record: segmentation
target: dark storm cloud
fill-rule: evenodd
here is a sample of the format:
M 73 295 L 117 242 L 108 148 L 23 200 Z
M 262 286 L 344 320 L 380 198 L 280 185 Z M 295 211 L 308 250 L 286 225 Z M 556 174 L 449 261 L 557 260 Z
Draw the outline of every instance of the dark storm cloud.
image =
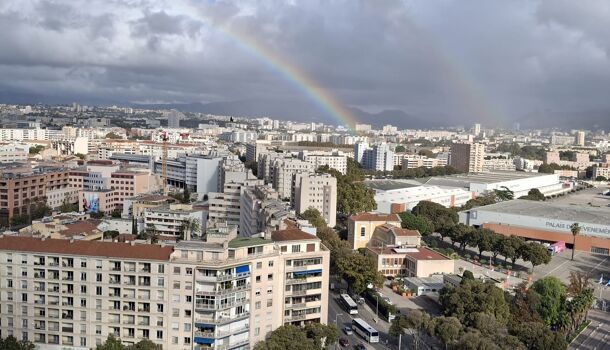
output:
M 304 98 L 302 92 L 224 31 L 247 33 L 270 50 L 281 55 L 346 104 L 368 110 L 399 108 L 411 114 L 435 117 L 455 122 L 478 120 L 511 120 L 538 110 L 576 110 L 586 108 L 610 108 L 607 96 L 610 80 L 608 53 L 610 46 L 610 3 L 603 1 L 578 2 L 563 0 L 493 2 L 489 1 L 407 1 L 389 0 L 233 1 L 144 0 L 138 1 L 14 1 L 0 2 L 0 90 L 78 100 L 94 97 L 101 100 L 125 101 L 212 102 L 251 99 L 280 102 Z

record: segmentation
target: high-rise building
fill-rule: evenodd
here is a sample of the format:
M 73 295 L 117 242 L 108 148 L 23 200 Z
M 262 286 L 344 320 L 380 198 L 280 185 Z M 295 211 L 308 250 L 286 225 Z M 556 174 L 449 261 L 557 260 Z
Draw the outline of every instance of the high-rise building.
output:
M 378 171 L 392 171 L 394 168 L 394 153 L 385 142 L 384 143 L 376 144 L 371 148 L 364 150 L 361 164 L 363 168 Z
M 483 171 L 485 152 L 485 145 L 478 143 L 454 143 L 451 147 L 450 165 L 458 170 L 465 172 L 473 172 L 477 173 Z
M 14 236 L 0 236 L 1 315 L 0 332 L 4 338 L 10 335 L 34 342 L 37 347 L 46 349 L 65 348 L 89 349 L 104 342 L 109 335 L 114 335 L 127 345 L 147 339 L 166 349 L 184 350 L 201 349 L 248 349 L 283 324 L 301 325 L 311 322 L 327 323 L 329 252 L 317 237 L 295 228 L 272 232 L 269 239 L 236 237 L 235 230 L 228 225 L 207 229 L 205 241 L 181 241 L 172 246 L 94 241 L 49 239 Z
M 368 143 L 364 142 L 357 142 L 354 146 L 354 159 L 357 163 L 362 164 L 363 157 L 364 155 L 364 151 L 368 149 L 369 148 Z
M 294 175 L 292 200 L 296 213 L 300 214 L 310 208 L 317 209 L 324 219 L 329 227 L 334 227 L 336 223 L 337 191 L 337 187 L 336 178 L 329 174 L 305 173 L 298 173 Z
M 342 152 L 335 149 L 330 151 L 318 151 L 310 152 L 306 150 L 299 152 L 299 159 L 313 164 L 316 170 L 322 166 L 327 166 L 332 169 L 336 170 L 343 174 L 345 174 L 347 170 L 347 156 Z
M 292 189 L 293 175 L 300 172 L 310 173 L 315 171 L 313 163 L 306 162 L 295 158 L 280 158 L 273 161 L 273 166 L 272 181 L 273 187 L 279 194 L 281 199 L 291 199 Z
M 585 132 L 583 131 L 577 131 L 576 134 L 576 145 L 581 146 L 585 146 Z
M 171 110 L 167 115 L 167 119 L 168 123 L 167 124 L 168 128 L 179 128 L 180 126 L 180 121 L 183 115 L 181 112 L 175 110 Z
M 481 124 L 477 123 L 475 124 L 474 124 L 473 128 L 473 132 L 475 136 L 478 136 L 481 132 Z

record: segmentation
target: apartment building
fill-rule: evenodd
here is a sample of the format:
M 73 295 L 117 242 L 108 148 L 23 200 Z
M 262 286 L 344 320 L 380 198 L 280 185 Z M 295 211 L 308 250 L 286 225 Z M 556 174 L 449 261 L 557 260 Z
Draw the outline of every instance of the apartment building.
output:
M 313 164 L 315 170 L 322 166 L 327 166 L 332 169 L 338 170 L 341 174 L 345 174 L 347 170 L 347 156 L 342 152 L 335 149 L 327 152 L 323 151 L 310 152 L 306 150 L 299 152 L 299 159 Z
M 607 179 L 610 179 L 610 164 L 608 163 L 604 163 L 600 164 L 597 164 L 599 165 L 593 167 L 593 179 L 597 178 L 597 177 L 601 176 Z
M 29 145 L 13 143 L 6 144 L 0 145 L 0 163 L 27 162 L 29 154 Z
M 406 154 L 394 154 L 394 164 L 400 166 L 404 170 L 408 169 L 412 169 L 421 167 L 430 168 L 447 165 L 447 159 L 441 158 L 430 158 L 426 156 L 410 154 Z
M 359 143 L 355 147 L 355 152 L 361 160 L 360 164 L 366 169 L 378 171 L 392 171 L 394 168 L 394 153 L 386 143 L 382 143 L 376 144 L 369 148 L 364 144 Z
M 169 206 L 151 207 L 144 209 L 144 225 L 146 230 L 161 236 L 169 236 L 176 237 L 181 236 L 183 224 L 185 220 L 194 220 L 198 222 L 200 227 L 198 232 L 190 232 L 194 236 L 202 236 L 205 231 L 207 218 L 207 214 L 205 211 L 196 209 L 191 205 L 185 204 L 170 204 Z
M 328 226 L 333 227 L 336 225 L 337 191 L 337 185 L 336 178 L 329 174 L 311 173 L 297 173 L 294 175 L 293 186 L 292 203 L 298 215 L 310 208 L 317 209 L 325 220 Z
M 278 193 L 267 185 L 259 185 L 252 187 L 245 187 L 242 191 L 240 199 L 240 225 L 239 230 L 241 236 L 249 237 L 263 232 L 267 232 L 269 229 L 276 230 L 278 222 L 290 216 L 290 204 L 279 199 Z
M 281 158 L 275 160 L 272 165 L 273 167 L 272 181 L 273 187 L 279 194 L 281 199 L 291 199 L 293 178 L 294 174 L 302 172 L 310 173 L 315 171 L 314 164 L 294 158 Z
M 239 228 L 240 224 L 241 205 L 240 200 L 242 189 L 253 186 L 262 185 L 262 181 L 257 179 L 248 179 L 238 182 L 225 182 L 223 192 L 212 192 L 208 194 L 209 213 L 208 222 L 211 223 L 225 223 L 235 225 Z
M 478 143 L 454 143 L 451 147 L 450 165 L 458 170 L 465 172 L 470 172 L 479 173 L 483 171 L 485 152 L 485 145 Z
M 0 236 L 0 337 L 12 336 L 33 341 L 39 349 L 90 349 L 103 342 L 110 334 L 119 337 L 127 345 L 147 338 L 165 349 L 185 350 L 190 349 L 248 349 L 283 324 L 303 324 L 307 322 L 327 323 L 329 252 L 315 236 L 295 229 L 274 232 L 269 239 L 236 237 L 234 228 L 221 227 L 207 231 L 206 241 L 182 241 L 173 246 L 94 241 L 62 240 L 12 236 Z

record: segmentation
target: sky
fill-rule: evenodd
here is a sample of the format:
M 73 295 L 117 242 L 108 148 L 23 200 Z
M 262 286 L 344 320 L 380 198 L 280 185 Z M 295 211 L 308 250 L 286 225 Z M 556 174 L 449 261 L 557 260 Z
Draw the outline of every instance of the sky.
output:
M 316 104 L 313 98 L 265 57 L 268 53 L 297 70 L 321 92 L 339 104 L 372 113 L 388 110 L 399 110 L 419 118 L 455 123 L 479 121 L 484 124 L 507 123 L 525 118 L 549 118 L 552 114 L 586 110 L 610 111 L 610 65 L 608 51 L 610 47 L 610 1 L 552 0 L 529 1 L 377 0 L 309 0 L 305 1 L 247 0 L 236 1 L 210 0 L 66 0 L 48 1 L 2 0 L 0 9 L 0 96 L 32 96 L 60 102 L 77 101 L 95 101 L 119 103 L 229 103 L 246 100 L 281 106 L 273 110 L 290 120 L 291 102 Z M 252 50 L 252 43 L 265 53 L 258 54 Z M 320 107 L 319 114 L 329 113 Z

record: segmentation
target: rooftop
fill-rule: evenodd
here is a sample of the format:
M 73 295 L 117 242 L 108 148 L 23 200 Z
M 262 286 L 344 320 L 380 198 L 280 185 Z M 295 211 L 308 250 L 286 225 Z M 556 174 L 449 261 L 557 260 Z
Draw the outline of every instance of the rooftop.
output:
M 480 183 L 491 184 L 501 182 L 547 176 L 551 176 L 555 174 L 543 174 L 526 172 L 504 171 L 496 171 L 492 172 L 472 173 L 450 175 L 444 176 L 430 177 L 425 183 L 429 185 L 447 186 L 454 187 L 470 187 L 470 183 Z
M 378 254 L 389 255 L 401 255 L 408 256 L 416 260 L 449 260 L 451 259 L 434 251 L 430 249 L 425 247 L 411 248 L 389 247 L 368 247 L 368 249 Z
M 286 241 L 307 240 L 311 240 L 313 239 L 318 240 L 317 236 L 308 233 L 301 230 L 297 228 L 289 228 L 289 229 L 274 231 L 271 236 L 272 240 L 277 242 Z
M 271 243 L 271 241 L 258 237 L 237 237 L 228 242 L 228 247 L 230 248 L 234 248 L 232 249 L 245 247 L 262 245 Z
M 510 214 L 531 217 L 543 217 L 549 219 L 610 226 L 610 208 L 600 208 L 584 206 L 535 201 L 515 199 L 517 200 L 506 201 L 487 206 L 474 208 L 473 211 L 491 212 L 503 214 Z
M 390 221 L 399 222 L 401 221 L 398 215 L 396 214 L 383 214 L 365 213 L 361 213 L 359 214 L 355 214 L 349 217 L 350 222 L 351 221 L 386 221 L 386 222 Z
M 44 239 L 28 237 L 14 236 L 6 236 L 0 235 L 0 250 L 19 252 L 28 252 L 54 254 L 116 258 L 168 261 L 173 250 L 173 247 L 163 247 L 159 245 L 147 244 L 137 244 L 95 241 L 72 240 L 58 239 Z

